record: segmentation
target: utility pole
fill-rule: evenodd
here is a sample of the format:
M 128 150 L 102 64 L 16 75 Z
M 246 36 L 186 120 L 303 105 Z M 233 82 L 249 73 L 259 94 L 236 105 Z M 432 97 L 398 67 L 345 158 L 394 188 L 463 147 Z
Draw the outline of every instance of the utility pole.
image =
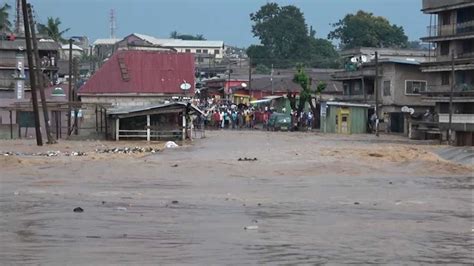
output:
M 24 25 L 27 51 L 28 63 L 30 71 L 30 79 L 31 93 L 33 108 L 35 124 L 36 141 L 38 146 L 42 146 L 43 144 L 40 126 L 40 122 L 37 96 L 36 85 L 35 71 L 31 71 L 34 66 L 33 54 L 31 40 L 30 26 L 27 9 L 27 5 L 26 0 L 22 0 L 22 9 Z
M 78 135 L 78 109 L 76 105 L 77 99 L 77 87 L 78 81 L 77 83 L 78 75 L 78 63 L 77 58 L 74 58 L 73 61 L 73 72 L 74 80 L 73 98 L 74 104 L 74 124 L 73 126 L 75 135 Z
M 249 91 L 250 101 L 252 101 L 252 88 L 251 84 L 252 76 L 252 68 L 251 57 L 249 57 L 249 63 L 248 61 L 249 66 L 248 77 L 249 75 L 248 81 L 248 85 Z
M 231 85 L 230 87 L 231 79 L 231 70 L 230 63 L 229 61 L 228 70 L 228 77 L 227 92 L 227 99 L 228 101 L 230 97 Z
M 271 92 L 273 96 L 274 94 L 273 79 L 273 74 L 274 70 L 273 67 L 273 63 L 271 66 Z
M 71 124 L 72 120 L 71 115 L 71 110 L 72 112 L 71 105 L 73 100 L 72 81 L 73 62 L 72 61 L 72 53 L 73 39 L 69 39 L 69 72 L 68 91 L 68 123 L 68 129 L 67 134 L 69 135 L 71 131 Z
M 378 53 L 376 50 L 375 55 L 375 83 L 374 87 L 375 93 L 375 110 L 376 118 L 375 125 L 376 135 L 378 138 L 379 134 L 379 73 L 378 69 L 379 69 L 378 57 Z
M 38 88 L 40 92 L 41 104 L 42 106 L 43 116 L 45 123 L 45 127 L 48 143 L 49 144 L 54 144 L 55 142 L 52 136 L 51 129 L 51 124 L 48 111 L 46 98 L 44 90 L 45 80 L 42 74 L 38 48 L 35 29 L 35 22 L 33 18 L 33 14 L 31 4 L 28 4 L 27 6 L 31 32 L 33 50 L 34 54 L 35 66 L 34 70 L 37 81 Z M 30 66 L 30 71 L 32 68 Z
M 451 53 L 452 53 L 451 58 L 451 85 L 449 101 L 449 117 L 448 136 L 448 143 L 451 144 L 452 144 L 452 124 L 453 104 L 453 95 L 455 83 L 455 77 L 454 58 L 454 50 L 452 50 Z

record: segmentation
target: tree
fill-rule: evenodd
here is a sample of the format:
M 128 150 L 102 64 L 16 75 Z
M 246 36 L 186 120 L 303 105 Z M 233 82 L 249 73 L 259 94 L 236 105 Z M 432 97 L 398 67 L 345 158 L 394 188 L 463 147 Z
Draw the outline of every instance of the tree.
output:
M 37 24 L 37 29 L 40 34 L 43 34 L 48 36 L 52 39 L 58 42 L 65 43 L 66 41 L 63 37 L 64 34 L 70 30 L 70 28 L 61 31 L 60 28 L 61 22 L 59 18 L 56 18 L 48 17 L 47 22 L 46 24 Z
M 250 18 L 255 23 L 252 27 L 252 34 L 260 39 L 261 43 L 268 51 L 269 55 L 278 58 L 302 59 L 303 55 L 303 51 L 308 42 L 308 29 L 302 12 L 296 7 L 291 5 L 281 7 L 274 3 L 269 3 L 261 7 L 261 8 L 258 12 L 250 14 Z
M 293 81 L 301 86 L 298 102 L 297 103 L 296 94 L 289 91 L 288 90 L 287 97 L 289 99 L 292 110 L 297 112 L 297 117 L 299 117 L 303 111 L 307 103 L 308 103 L 314 116 L 315 122 L 312 127 L 319 125 L 320 96 L 322 92 L 326 89 L 326 83 L 322 82 L 319 82 L 314 93 L 312 90 L 312 80 L 307 74 L 303 66 L 299 65 L 294 76 Z M 298 123 L 298 128 L 300 125 Z
M 191 40 L 206 40 L 204 36 L 201 34 L 192 35 L 190 34 L 181 34 L 176 31 L 174 31 L 170 33 L 170 38 L 174 39 Z
M 268 3 L 260 8 L 260 10 L 255 13 L 250 14 L 250 18 L 253 23 L 252 28 L 252 32 L 254 36 L 260 38 L 261 45 L 252 45 L 247 50 L 247 55 L 252 58 L 253 65 L 265 64 L 267 66 L 273 65 L 278 68 L 282 68 L 295 67 L 299 62 L 314 67 L 331 67 L 336 65 L 335 62 L 339 56 L 334 47 L 329 41 L 315 38 L 316 32 L 311 26 L 308 28 L 303 14 L 300 9 L 292 5 L 280 7 L 277 3 Z
M 255 74 L 262 74 L 267 75 L 271 74 L 271 69 L 267 67 L 267 66 L 263 64 L 260 64 L 256 66 L 255 70 Z
M 11 8 L 11 6 L 6 3 L 0 9 L 0 32 L 12 31 L 11 30 L 12 25 L 10 20 L 9 19 L 9 13 L 8 13 Z
M 342 20 L 332 25 L 335 29 L 328 34 L 328 39 L 335 39 L 340 41 L 341 48 L 348 49 L 358 47 L 406 47 L 407 45 L 408 37 L 405 35 L 403 27 L 392 24 L 384 17 L 376 16 L 369 12 L 359 11 L 355 14 L 347 14 Z
M 308 65 L 311 67 L 328 68 L 337 68 L 340 66 L 339 59 L 339 54 L 336 50 L 331 42 L 325 39 L 317 38 L 310 38 L 309 43 L 310 46 L 309 51 Z

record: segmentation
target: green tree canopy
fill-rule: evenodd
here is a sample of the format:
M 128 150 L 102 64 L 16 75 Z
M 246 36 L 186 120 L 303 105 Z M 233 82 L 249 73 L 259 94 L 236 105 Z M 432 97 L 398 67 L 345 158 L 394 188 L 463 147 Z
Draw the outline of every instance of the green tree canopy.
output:
M 206 40 L 206 38 L 201 34 L 192 35 L 190 34 L 183 34 L 176 32 L 178 31 L 174 31 L 170 33 L 170 38 L 174 39 L 191 40 Z
M 70 28 L 61 31 L 60 26 L 61 26 L 61 22 L 59 18 L 56 18 L 48 17 L 47 22 L 46 24 L 37 24 L 37 29 L 40 34 L 43 34 L 48 36 L 52 39 L 58 42 L 65 43 L 66 41 L 63 36 L 64 34 L 70 30 Z
M 338 55 L 333 45 L 327 40 L 315 38 L 316 32 L 312 27 L 308 28 L 303 14 L 300 9 L 292 5 L 284 6 L 280 6 L 275 3 L 268 3 L 260 8 L 256 13 L 250 14 L 250 18 L 253 23 L 252 28 L 252 34 L 260 39 L 260 45 L 252 45 L 247 50 L 248 57 L 251 57 L 254 65 L 263 64 L 267 66 L 273 64 L 277 67 L 283 68 L 294 67 L 300 62 L 313 67 L 327 67 L 335 64 Z
M 404 32 L 403 27 L 392 24 L 384 17 L 376 16 L 369 12 L 359 11 L 355 14 L 347 14 L 343 19 L 338 22 L 333 24 L 334 30 L 329 33 L 328 38 L 338 40 L 340 41 L 341 48 L 348 49 L 358 47 L 406 47 L 408 39 Z
M 11 31 L 12 24 L 9 18 L 9 11 L 11 8 L 11 6 L 6 3 L 0 8 L 0 32 Z

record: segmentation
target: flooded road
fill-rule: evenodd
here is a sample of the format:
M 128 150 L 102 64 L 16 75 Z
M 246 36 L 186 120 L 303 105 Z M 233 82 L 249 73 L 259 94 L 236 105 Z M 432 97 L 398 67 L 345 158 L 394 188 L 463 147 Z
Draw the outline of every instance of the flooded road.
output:
M 430 153 L 431 146 L 401 144 L 390 139 L 374 144 L 368 136 L 323 136 L 295 133 L 208 132 L 208 138 L 197 141 L 190 146 L 140 157 L 117 156 L 112 159 L 70 158 L 47 158 L 45 162 L 25 161 L 1 165 L 0 210 L 0 264 L 88 265 L 121 264 L 269 264 L 356 263 L 369 264 L 443 263 L 474 263 L 473 200 L 473 169 L 444 161 Z M 84 213 L 73 213 L 74 207 L 83 207 Z M 245 157 L 258 159 L 254 161 L 237 160 Z

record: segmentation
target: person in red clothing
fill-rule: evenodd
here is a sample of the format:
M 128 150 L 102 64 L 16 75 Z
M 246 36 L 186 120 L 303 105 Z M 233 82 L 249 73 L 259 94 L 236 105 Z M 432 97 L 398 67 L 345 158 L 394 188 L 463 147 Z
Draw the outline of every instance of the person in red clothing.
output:
M 218 111 L 216 110 L 215 110 L 212 117 L 213 122 L 213 126 L 217 129 L 219 128 L 220 124 L 220 115 Z
M 266 128 L 267 128 L 268 124 L 269 117 L 268 117 L 269 115 L 267 111 L 264 111 L 263 114 L 263 127 Z

